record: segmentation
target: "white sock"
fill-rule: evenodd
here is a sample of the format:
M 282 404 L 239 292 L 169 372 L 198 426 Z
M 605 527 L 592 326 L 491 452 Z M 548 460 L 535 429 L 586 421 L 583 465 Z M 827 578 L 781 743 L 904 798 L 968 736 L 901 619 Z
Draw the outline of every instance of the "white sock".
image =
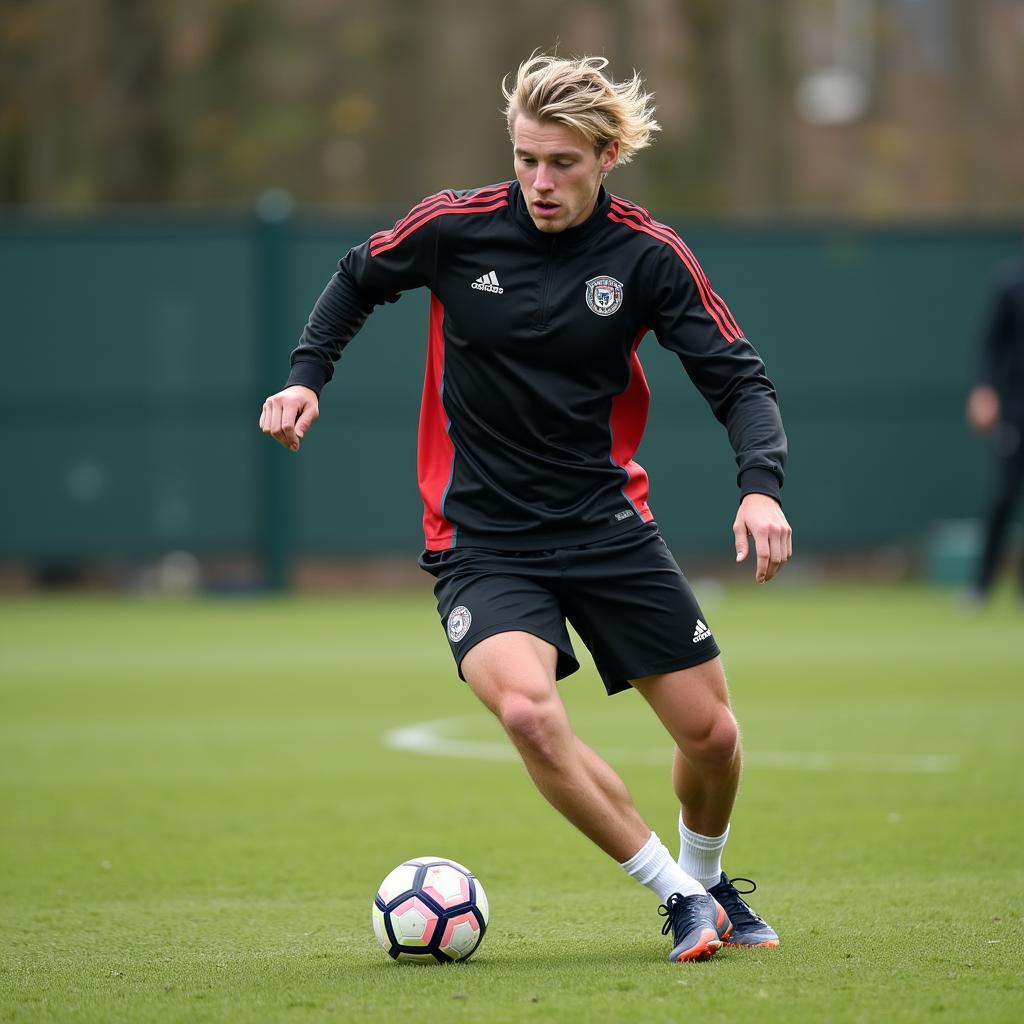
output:
M 654 892 L 662 903 L 666 903 L 670 895 L 677 892 L 685 896 L 705 893 L 705 889 L 701 884 L 683 870 L 673 859 L 668 850 L 653 831 L 651 836 L 634 856 L 620 865 L 629 875 Z
M 680 814 L 679 824 L 680 838 L 680 850 L 678 864 L 681 869 L 691 875 L 707 889 L 720 882 L 722 852 L 729 834 L 729 826 L 721 836 L 709 837 L 693 832 L 686 827 Z

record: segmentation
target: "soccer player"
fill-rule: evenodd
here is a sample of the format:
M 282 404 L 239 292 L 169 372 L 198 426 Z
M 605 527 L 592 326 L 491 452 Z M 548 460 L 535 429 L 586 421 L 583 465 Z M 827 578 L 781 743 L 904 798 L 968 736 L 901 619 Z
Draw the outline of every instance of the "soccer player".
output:
M 418 472 L 426 544 L 419 565 L 436 578 L 437 605 L 460 675 L 503 725 L 537 788 L 558 811 L 658 897 L 673 938 L 672 961 L 706 960 L 724 944 L 774 947 L 779 937 L 742 899 L 720 864 L 741 769 L 741 749 L 718 646 L 689 586 L 660 535 L 648 502 L 648 478 L 633 458 L 644 430 L 650 394 L 636 350 L 648 331 L 674 353 L 727 431 L 738 463 L 739 507 L 733 526 L 737 561 L 745 560 L 753 537 L 758 583 L 770 581 L 792 554 L 791 531 L 779 502 L 787 446 L 774 391 L 760 359 L 683 239 L 640 207 L 605 191 L 604 177 L 647 145 L 658 126 L 638 75 L 618 84 L 604 75 L 604 58 L 562 59 L 536 54 L 521 65 L 510 88 L 503 84 L 516 180 L 429 196 L 400 221 L 348 252 L 316 304 L 292 360 L 288 386 L 264 402 L 260 429 L 294 452 L 318 415 L 318 397 L 342 351 L 375 307 L 414 287 L 430 288 L 428 351 L 418 438 Z M 578 669 L 565 620 L 590 648 L 608 695 L 633 688 L 649 704 L 675 743 L 672 779 L 680 807 L 680 855 L 675 859 L 641 817 L 619 775 L 574 734 L 555 682 Z
M 985 538 L 974 588 L 974 596 L 979 603 L 987 598 L 997 576 L 1014 507 L 1024 485 L 1024 259 L 1019 259 L 997 288 L 987 328 L 982 340 L 976 384 L 969 395 L 967 407 L 968 422 L 977 432 L 992 433 L 998 459 L 997 482 L 986 518 Z M 1024 598 L 1024 559 L 1022 555 L 1020 567 L 1020 589 Z

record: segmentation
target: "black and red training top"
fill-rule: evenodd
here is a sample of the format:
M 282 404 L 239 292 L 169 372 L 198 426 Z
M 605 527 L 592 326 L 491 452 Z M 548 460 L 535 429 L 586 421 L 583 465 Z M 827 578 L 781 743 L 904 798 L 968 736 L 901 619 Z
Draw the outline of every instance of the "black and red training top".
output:
M 334 363 L 374 307 L 420 285 L 431 289 L 426 369 L 418 434 L 418 473 L 426 548 L 433 550 L 472 545 L 511 550 L 550 548 L 596 541 L 651 520 L 646 472 L 633 459 L 645 428 L 650 394 L 636 350 L 648 331 L 679 356 L 687 373 L 725 427 L 737 458 L 739 490 L 779 497 L 787 444 L 774 391 L 761 360 L 681 237 L 637 206 L 601 190 L 594 212 L 582 225 L 551 235 L 534 227 L 517 181 L 466 191 L 445 191 L 426 198 L 390 230 L 378 232 L 346 255 L 314 307 L 292 361 L 288 382 L 320 390 L 333 377 Z

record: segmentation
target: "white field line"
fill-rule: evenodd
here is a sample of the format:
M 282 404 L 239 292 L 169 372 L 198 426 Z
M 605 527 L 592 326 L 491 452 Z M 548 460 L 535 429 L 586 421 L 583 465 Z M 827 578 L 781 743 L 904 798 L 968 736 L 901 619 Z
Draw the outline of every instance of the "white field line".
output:
M 953 771 L 957 766 L 957 758 L 945 754 L 901 755 L 833 752 L 775 751 L 748 751 L 743 754 L 745 767 L 810 771 L 848 771 L 868 773 L 941 773 Z M 519 757 L 508 741 L 472 740 L 461 738 L 457 735 L 471 718 L 447 718 L 411 724 L 391 730 L 384 735 L 385 744 L 394 749 L 431 756 L 488 761 L 516 761 Z M 612 762 L 651 765 L 668 765 L 671 759 L 668 746 L 662 752 L 635 748 L 612 748 L 603 750 L 602 755 Z

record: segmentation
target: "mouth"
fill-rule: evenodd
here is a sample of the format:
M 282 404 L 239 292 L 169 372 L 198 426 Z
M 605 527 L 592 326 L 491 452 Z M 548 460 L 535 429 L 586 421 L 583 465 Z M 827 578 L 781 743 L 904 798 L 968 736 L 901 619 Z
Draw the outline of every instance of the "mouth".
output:
M 532 204 L 535 213 L 540 217 L 545 218 L 549 218 L 555 215 L 560 209 L 560 204 L 549 200 L 534 200 Z

